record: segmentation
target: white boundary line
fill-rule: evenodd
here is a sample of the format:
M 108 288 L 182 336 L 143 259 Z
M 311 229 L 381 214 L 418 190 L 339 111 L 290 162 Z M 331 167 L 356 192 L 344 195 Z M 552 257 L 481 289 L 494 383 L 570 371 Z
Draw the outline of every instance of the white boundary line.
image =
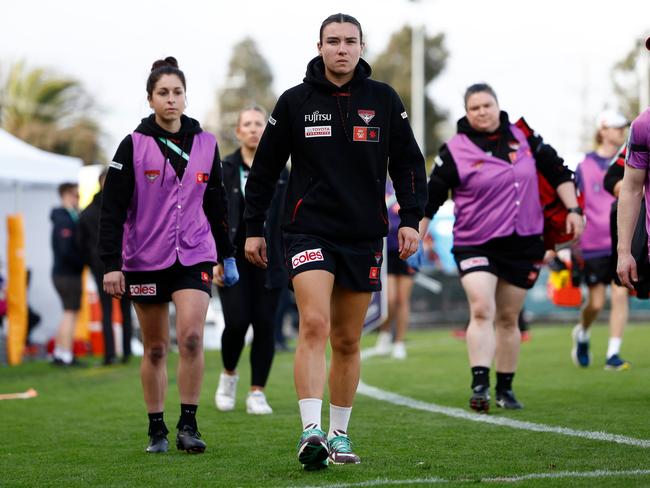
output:
M 366 384 L 360 380 L 357 392 L 368 397 L 417 410 L 440 414 L 455 418 L 493 425 L 537 432 L 552 433 L 587 439 L 610 442 L 644 448 L 650 448 L 650 440 L 633 438 L 621 435 L 595 431 L 586 431 L 517 420 L 506 417 L 498 417 L 468 412 L 463 409 L 443 406 L 414 399 L 374 387 Z M 375 355 L 374 349 L 362 351 L 362 360 L 366 359 Z
M 571 471 L 567 471 L 552 473 L 536 473 L 507 477 L 471 478 L 447 479 L 435 477 L 397 480 L 397 479 L 392 480 L 384 478 L 360 482 L 319 485 L 301 485 L 301 488 L 316 488 L 326 486 L 329 488 L 342 488 L 365 487 L 388 485 L 406 485 L 472 483 L 517 483 L 523 481 L 537 479 L 589 478 L 610 477 L 643 476 L 650 475 L 650 470 L 637 470 L 619 471 L 597 470 L 587 472 Z

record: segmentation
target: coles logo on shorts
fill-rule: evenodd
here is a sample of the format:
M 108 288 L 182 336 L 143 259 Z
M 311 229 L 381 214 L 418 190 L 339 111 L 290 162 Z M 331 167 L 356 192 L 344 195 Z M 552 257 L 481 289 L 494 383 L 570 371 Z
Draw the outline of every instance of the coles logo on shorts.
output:
M 294 269 L 304 264 L 312 262 L 321 261 L 325 261 L 320 247 L 316 249 L 306 250 L 295 255 L 291 258 L 292 268 Z
M 156 291 L 156 283 L 150 284 L 137 284 L 129 286 L 129 292 L 131 296 L 155 296 L 157 292 Z
M 305 138 L 324 137 L 331 137 L 332 133 L 331 126 L 306 126 L 305 129 Z
M 487 257 L 473 257 L 462 260 L 459 264 L 461 271 L 465 271 L 472 268 L 478 267 L 489 266 L 489 261 Z

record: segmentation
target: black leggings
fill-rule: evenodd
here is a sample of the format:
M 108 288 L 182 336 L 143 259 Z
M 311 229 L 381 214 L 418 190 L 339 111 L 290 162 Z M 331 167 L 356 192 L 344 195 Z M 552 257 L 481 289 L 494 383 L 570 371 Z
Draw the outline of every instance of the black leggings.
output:
M 222 337 L 222 359 L 225 370 L 235 371 L 244 346 L 245 336 L 250 324 L 253 328 L 253 338 L 250 356 L 251 370 L 251 385 L 264 387 L 268 378 L 275 351 L 274 336 L 274 316 L 277 306 L 280 292 L 280 288 L 270 289 L 265 288 L 266 271 L 251 264 L 244 258 L 237 256 L 237 265 L 240 276 L 238 283 L 231 287 L 220 287 L 218 290 L 222 306 L 225 323 L 225 327 Z

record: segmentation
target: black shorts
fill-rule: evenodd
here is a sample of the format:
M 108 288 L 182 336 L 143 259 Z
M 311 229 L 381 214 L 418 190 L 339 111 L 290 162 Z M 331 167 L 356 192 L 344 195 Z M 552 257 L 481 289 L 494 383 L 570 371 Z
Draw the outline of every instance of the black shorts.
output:
M 589 259 L 584 259 L 584 263 L 583 272 L 584 280 L 587 286 L 594 286 L 600 283 L 608 285 L 613 281 L 615 274 L 615 265 L 611 256 L 606 256 Z
M 370 292 L 381 290 L 381 284 L 380 277 L 383 258 L 383 238 L 369 241 L 345 242 L 335 242 L 331 240 L 316 236 L 302 234 L 284 233 L 285 261 L 291 279 L 301 272 L 313 270 L 326 270 L 334 275 L 336 284 L 355 291 Z
M 407 264 L 405 260 L 400 259 L 398 251 L 387 251 L 387 273 L 392 275 L 407 276 L 412 276 L 417 272 Z
M 82 280 L 81 275 L 53 275 L 53 282 L 56 290 L 59 295 L 64 310 L 73 311 L 79 311 L 81 306 L 82 284 Z
M 491 273 L 513 285 L 525 289 L 529 289 L 533 287 L 539 275 L 545 250 L 543 242 L 539 236 L 521 236 L 513 235 L 505 237 L 493 239 L 483 244 L 472 246 L 454 246 L 452 250 L 461 277 L 471 272 L 484 271 Z
M 171 301 L 171 297 L 174 292 L 185 289 L 195 289 L 203 291 L 211 296 L 214 263 L 204 262 L 189 266 L 184 266 L 178 261 L 171 267 L 162 270 L 150 271 L 125 271 L 126 291 L 127 296 L 136 303 L 166 303 Z

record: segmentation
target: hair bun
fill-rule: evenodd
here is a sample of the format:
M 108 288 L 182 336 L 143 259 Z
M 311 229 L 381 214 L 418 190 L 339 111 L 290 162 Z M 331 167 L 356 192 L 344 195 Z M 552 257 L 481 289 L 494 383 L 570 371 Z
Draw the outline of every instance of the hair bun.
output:
M 175 57 L 169 56 L 164 59 L 160 59 L 155 61 L 152 66 L 151 71 L 153 71 L 162 67 L 166 66 L 170 66 L 174 68 L 178 69 L 178 62 Z

